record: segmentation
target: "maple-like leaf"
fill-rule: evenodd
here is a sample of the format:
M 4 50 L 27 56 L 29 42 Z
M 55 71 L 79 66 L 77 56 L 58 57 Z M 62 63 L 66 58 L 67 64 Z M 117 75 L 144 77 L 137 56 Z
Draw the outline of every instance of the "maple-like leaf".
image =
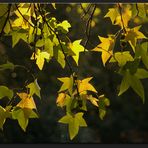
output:
M 35 93 L 39 98 L 41 98 L 40 91 L 41 88 L 40 87 L 38 84 L 37 79 L 36 80 L 28 85 L 27 84 L 27 88 L 31 89 L 30 90 L 30 93 L 29 93 L 32 97 Z
M 113 56 L 110 60 L 110 62 L 118 62 L 118 65 L 121 67 L 125 65 L 128 61 L 134 61 L 134 59 L 131 55 L 129 51 L 124 51 L 126 52 L 118 52 L 114 53 L 114 58 Z
M 32 60 L 36 59 L 36 63 L 40 70 L 42 70 L 44 65 L 45 59 L 50 60 L 50 54 L 48 52 L 42 51 L 38 49 L 37 48 L 37 52 L 35 54 L 34 52 L 31 58 L 31 60 Z
M 77 40 L 70 44 L 69 45 L 69 46 L 74 53 L 75 55 L 72 56 L 78 66 L 78 64 L 79 56 L 80 52 L 84 52 L 84 47 L 79 43 L 81 43 L 81 39 L 79 40 Z
M 63 83 L 59 91 L 59 92 L 63 91 L 68 90 L 71 95 L 72 93 L 73 83 L 73 79 L 71 75 L 70 77 L 68 77 L 58 78 L 58 81 L 59 79 L 62 83 L 63 81 Z
M 21 99 L 21 100 L 16 106 L 20 107 L 21 108 L 35 109 L 36 109 L 36 107 L 33 97 L 32 98 L 29 94 L 22 92 L 24 93 L 17 93 L 17 94 Z
M 118 25 L 122 27 L 120 28 L 126 27 L 124 28 L 128 27 L 128 24 L 132 16 L 132 12 L 130 7 L 124 7 L 123 12 L 121 15 L 120 12 L 118 16 L 117 16 L 115 25 Z
M 77 80 L 78 84 L 78 89 L 79 93 L 85 93 L 85 91 L 91 91 L 97 93 L 96 89 L 88 82 L 93 78 L 91 76 L 90 78 L 86 78 L 82 80 Z
M 136 44 L 138 39 L 141 39 L 146 38 L 144 34 L 141 32 L 139 30 L 141 26 L 136 26 L 138 27 L 135 27 L 131 29 L 127 29 L 127 34 L 126 32 L 125 40 L 129 42 L 134 52 L 135 52 L 135 50 Z
M 115 24 L 115 19 L 116 21 L 117 16 L 119 16 L 119 13 L 117 8 L 110 8 L 106 15 L 105 14 L 104 18 L 109 17 L 111 20 L 112 24 Z
M 112 55 L 113 51 L 112 51 L 114 47 L 115 41 L 115 40 L 114 36 L 111 35 L 107 38 L 106 38 L 99 36 L 99 38 L 101 42 L 97 47 L 92 50 L 93 51 L 103 52 L 102 53 L 101 57 L 102 59 L 103 64 L 105 67 L 105 64 L 109 59 Z
M 78 113 L 73 116 L 69 114 L 68 114 L 61 118 L 58 122 L 66 124 L 68 124 L 69 132 L 71 141 L 78 133 L 79 129 L 79 127 L 86 127 L 87 125 L 83 117 L 83 113 L 80 112 Z

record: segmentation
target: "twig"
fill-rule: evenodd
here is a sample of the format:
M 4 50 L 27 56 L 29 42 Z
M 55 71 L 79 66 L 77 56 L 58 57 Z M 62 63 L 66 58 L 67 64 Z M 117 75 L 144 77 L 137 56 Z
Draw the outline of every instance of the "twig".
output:
M 28 22 L 31 27 L 32 25 L 33 29 L 34 27 L 23 15 L 20 11 L 16 3 L 15 5 L 17 9 L 17 10 L 26 22 Z
M 91 28 L 91 24 L 95 10 L 96 10 L 96 5 L 95 5 L 89 18 L 86 25 L 86 31 L 85 31 L 87 39 L 86 40 L 84 46 L 84 53 L 86 49 L 86 47 L 87 46 L 90 36 Z
M 121 20 L 124 32 L 126 33 L 126 30 L 124 24 L 122 13 L 122 9 L 119 3 L 118 2 L 119 11 L 121 18 Z
M 39 12 L 40 13 L 43 20 L 46 24 L 49 29 L 54 33 L 58 40 L 60 47 L 65 58 L 65 60 L 68 65 L 70 71 L 74 80 L 74 84 L 76 87 L 77 92 L 78 96 L 79 99 L 80 97 L 80 95 L 78 90 L 78 86 L 76 80 L 75 81 L 74 71 L 69 61 L 68 61 L 66 53 L 65 53 L 61 43 L 60 39 L 58 35 L 55 31 L 55 30 L 52 29 L 46 20 L 46 17 L 45 19 L 44 15 L 41 10 L 39 5 L 37 4 Z

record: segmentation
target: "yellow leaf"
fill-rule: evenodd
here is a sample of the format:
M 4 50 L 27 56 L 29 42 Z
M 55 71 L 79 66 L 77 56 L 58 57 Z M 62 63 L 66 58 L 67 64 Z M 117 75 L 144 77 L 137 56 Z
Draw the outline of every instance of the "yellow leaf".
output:
M 79 55 L 81 51 L 82 53 L 84 50 L 84 48 L 81 44 L 80 46 L 81 39 L 79 40 L 74 41 L 71 45 L 70 43 L 70 46 L 71 50 L 76 54 L 72 56 L 78 66 Z
M 29 94 L 25 93 L 17 93 L 17 94 L 21 99 L 21 101 L 16 105 L 21 108 L 35 109 L 36 109 L 36 107 L 33 97 L 30 97 Z
M 38 49 L 36 53 L 32 55 L 31 59 L 32 59 L 33 61 L 35 56 L 37 66 L 38 66 L 41 71 L 43 68 L 45 59 L 50 59 L 50 54 L 47 52 L 41 51 Z
M 132 16 L 132 11 L 131 11 L 129 6 L 124 6 L 126 7 L 122 7 L 123 12 L 122 13 L 121 15 L 119 9 L 120 8 L 110 8 L 107 14 L 104 16 L 105 18 L 108 17 L 111 19 L 112 24 L 121 26 L 123 29 L 123 23 L 125 28 L 126 27 L 128 26 L 128 22 L 129 22 Z M 122 15 L 122 19 L 121 17 Z
M 105 64 L 109 59 L 112 55 L 113 52 L 112 51 L 114 47 L 115 41 L 115 40 L 114 36 L 111 36 L 111 35 L 107 38 L 106 38 L 99 36 L 99 38 L 101 42 L 97 47 L 92 50 L 95 51 L 102 52 L 101 58 L 102 58 L 103 65 L 105 66 Z
M 59 92 L 63 91 L 68 90 L 70 94 L 72 94 L 73 82 L 73 77 L 71 76 L 69 77 L 58 78 L 58 81 L 59 79 L 62 83 L 63 81 L 63 83 L 59 91 Z
M 132 11 L 130 10 L 130 7 L 125 7 L 123 8 L 124 12 L 122 13 L 122 16 L 121 16 L 121 14 L 119 13 L 118 17 L 116 18 L 116 22 L 115 25 L 118 25 L 121 26 L 121 28 L 123 28 L 123 24 L 124 24 L 124 27 L 128 27 L 128 23 L 130 20 L 132 16 Z M 123 22 L 122 22 L 123 19 Z M 121 17 L 122 17 L 122 18 Z
M 117 17 L 118 15 L 119 17 L 119 13 L 117 8 L 110 8 L 108 12 L 104 17 L 107 18 L 105 17 L 110 17 L 112 24 L 114 24 Z
M 82 80 L 78 80 L 78 87 L 79 93 L 85 93 L 85 91 L 92 91 L 96 93 L 97 93 L 96 89 L 88 82 L 93 78 L 91 77 L 89 78 L 87 78 Z
M 99 100 L 91 95 L 89 95 L 88 98 L 89 101 L 90 99 L 90 102 L 94 105 L 98 107 L 98 103 L 97 103 Z
M 56 102 L 58 106 L 63 107 L 65 105 L 65 101 L 66 95 L 65 93 L 60 93 L 57 98 Z

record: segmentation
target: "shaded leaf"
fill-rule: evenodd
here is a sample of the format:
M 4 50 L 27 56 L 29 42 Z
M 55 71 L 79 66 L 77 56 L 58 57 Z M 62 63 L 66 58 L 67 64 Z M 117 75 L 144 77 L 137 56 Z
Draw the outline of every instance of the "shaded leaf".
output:
M 8 97 L 10 100 L 13 96 L 13 91 L 8 88 L 9 87 L 4 86 L 0 86 L 0 99 L 2 99 L 4 97 Z

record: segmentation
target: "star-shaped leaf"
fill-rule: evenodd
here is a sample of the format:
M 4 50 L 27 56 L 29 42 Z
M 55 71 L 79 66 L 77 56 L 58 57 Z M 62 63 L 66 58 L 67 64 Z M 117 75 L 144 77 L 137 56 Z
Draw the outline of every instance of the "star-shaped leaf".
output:
M 90 78 L 86 78 L 82 80 L 77 80 L 78 82 L 78 87 L 79 93 L 85 93 L 85 91 L 91 91 L 97 93 L 96 89 L 88 82 L 93 78 L 91 76 Z
M 12 112 L 12 118 L 18 120 L 18 122 L 20 126 L 23 130 L 24 131 L 26 131 L 26 127 L 28 126 L 29 118 L 38 118 L 38 116 L 33 110 L 26 108 L 22 108 L 16 107 Z
M 81 43 L 81 39 L 79 40 L 77 40 L 72 43 L 69 45 L 71 49 L 74 53 L 75 55 L 72 56 L 78 66 L 79 56 L 80 52 L 84 52 L 84 47 L 79 43 Z
M 32 98 L 29 94 L 22 92 L 24 93 L 17 93 L 17 94 L 21 99 L 21 101 L 15 106 L 22 108 L 35 109 L 36 109 L 36 105 L 34 101 L 33 96 Z
M 61 123 L 68 124 L 69 132 L 71 141 L 78 133 L 79 129 L 79 127 L 86 127 L 87 125 L 83 117 L 83 113 L 79 112 L 81 113 L 78 113 L 73 116 L 69 114 L 68 114 L 60 119 L 59 122 Z
M 103 64 L 105 67 L 105 64 L 109 59 L 112 55 L 113 52 L 112 51 L 114 47 L 115 41 L 115 40 L 114 36 L 110 36 L 107 38 L 106 38 L 99 36 L 99 38 L 101 42 L 97 47 L 92 50 L 93 51 L 103 52 L 102 53 L 101 57 L 102 59 Z
M 117 16 L 119 16 L 119 13 L 117 8 L 110 8 L 106 15 L 104 16 L 105 18 L 108 17 L 111 19 L 112 24 L 115 24 L 115 19 L 116 21 Z
M 134 61 L 134 59 L 131 55 L 129 51 L 124 51 L 126 52 L 117 52 L 113 55 L 115 56 L 111 58 L 110 61 L 111 62 L 118 62 L 118 65 L 121 67 L 125 65 L 128 61 Z
M 63 91 L 68 90 L 70 94 L 72 94 L 73 84 L 73 79 L 71 75 L 70 77 L 68 77 L 58 78 L 58 81 L 59 79 L 62 83 L 63 81 L 63 83 L 59 91 L 59 92 Z
M 32 97 L 35 93 L 39 98 L 41 98 L 40 91 L 41 88 L 40 87 L 38 84 L 37 79 L 36 80 L 28 85 L 27 84 L 27 88 L 31 89 L 30 90 L 30 93 L 29 93 Z
M 37 52 L 35 54 L 34 52 L 31 58 L 32 60 L 36 59 L 36 63 L 40 70 L 42 70 L 44 65 L 45 59 L 50 60 L 50 54 L 48 52 L 42 51 L 38 49 L 37 48 Z
M 129 42 L 134 52 L 135 52 L 135 50 L 136 44 L 138 39 L 142 39 L 146 38 L 144 34 L 141 32 L 139 30 L 141 26 L 136 26 L 138 27 L 135 27 L 131 29 L 127 29 L 127 34 L 126 32 L 125 40 Z

